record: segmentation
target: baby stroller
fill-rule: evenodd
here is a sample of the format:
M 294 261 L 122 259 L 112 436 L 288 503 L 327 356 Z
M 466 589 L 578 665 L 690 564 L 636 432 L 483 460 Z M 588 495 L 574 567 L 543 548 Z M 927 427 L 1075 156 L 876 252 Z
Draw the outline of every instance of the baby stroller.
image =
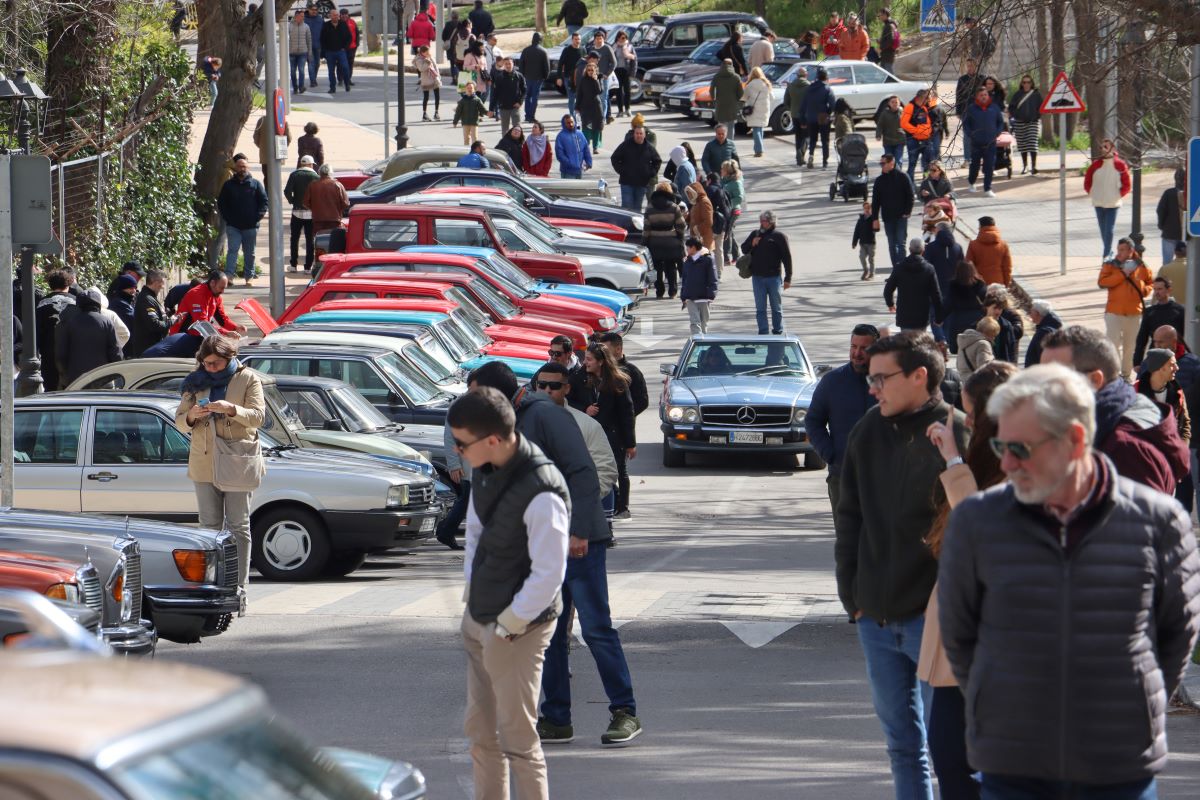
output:
M 856 133 L 846 135 L 837 149 L 838 161 L 835 179 L 831 184 L 829 190 L 829 198 L 832 203 L 838 195 L 848 202 L 853 196 L 867 200 L 869 174 L 868 167 L 869 147 L 864 135 Z
M 1007 170 L 1007 178 L 1011 179 L 1013 174 L 1012 149 L 1015 144 L 1015 138 L 1009 131 L 1005 130 L 1000 133 L 996 140 L 996 154 L 994 164 L 994 172 L 997 173 L 1002 170 Z

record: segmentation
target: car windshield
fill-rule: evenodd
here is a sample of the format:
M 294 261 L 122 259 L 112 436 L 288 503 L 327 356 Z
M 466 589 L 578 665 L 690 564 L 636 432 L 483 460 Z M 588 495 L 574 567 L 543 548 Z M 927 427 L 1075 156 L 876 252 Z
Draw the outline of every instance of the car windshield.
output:
M 275 385 L 263 384 L 264 396 L 269 405 L 274 405 L 285 426 L 292 431 L 303 431 L 306 427 L 301 418 L 289 404 L 284 396 Z M 271 430 L 274 424 L 272 416 L 268 414 L 260 430 Z
M 511 218 L 516 219 L 523 227 L 537 231 L 543 239 L 550 240 L 561 237 L 562 234 L 560 230 L 543 219 L 517 203 L 511 203 L 507 205 L 506 210 Z
M 418 366 L 425 375 L 436 382 L 456 381 L 455 375 L 459 362 L 447 352 L 441 341 L 429 334 L 424 334 L 411 342 L 402 346 L 402 352 L 408 357 L 410 361 Z
M 334 388 L 327 393 L 327 397 L 351 432 L 368 433 L 391 428 L 394 424 L 354 388 Z
M 457 328 L 454 322 L 449 319 L 435 323 L 434 328 L 437 333 L 439 340 L 456 361 L 457 364 L 477 355 L 477 351 Z
M 419 369 L 396 353 L 387 353 L 379 358 L 377 362 L 382 370 L 404 393 L 409 400 L 418 405 L 431 403 L 448 393 L 443 391 Z
M 665 26 L 658 24 L 639 27 L 633 38 L 633 44 L 640 46 L 651 47 L 657 45 L 662 38 L 666 30 Z
M 360 189 L 365 195 L 373 197 L 388 194 L 410 176 L 408 172 L 406 173 L 390 179 L 382 181 L 365 189 Z
M 765 76 L 771 83 L 776 83 L 791 69 L 790 65 L 774 62 L 761 65 Z
M 492 253 L 486 258 L 480 260 L 476 263 L 489 274 L 497 276 L 503 283 L 517 290 L 518 294 L 524 295 L 534 291 L 535 281 L 504 256 L 499 253 Z
M 505 295 L 493 287 L 485 280 L 476 278 L 470 282 L 471 291 L 480 297 L 490 308 L 494 310 L 505 320 L 519 315 L 520 309 Z
M 762 341 L 726 341 L 717 343 L 697 342 L 688 355 L 682 375 L 686 377 L 698 375 L 787 376 L 803 376 L 809 374 L 809 366 L 796 342 Z
M 458 286 L 453 286 L 445 292 L 445 296 L 458 304 L 462 312 L 474 318 L 483 326 L 492 324 L 491 316 L 476 300 L 470 293 Z
M 525 251 L 546 254 L 559 254 L 558 250 L 540 236 L 538 232 L 524 227 L 516 219 L 494 216 L 493 221 L 505 244 L 506 248 L 516 251 Z
M 452 323 L 451 327 L 463 341 L 470 345 L 471 350 L 478 350 L 484 346 L 491 343 L 489 339 L 483 331 L 484 325 L 473 316 L 462 309 L 456 309 L 450 313 Z
M 165 798 L 229 798 L 252 797 L 256 800 L 371 800 L 373 794 L 341 769 L 334 768 L 329 759 L 313 750 L 276 722 L 256 719 L 182 743 L 114 770 L 111 777 L 134 800 L 161 800 Z

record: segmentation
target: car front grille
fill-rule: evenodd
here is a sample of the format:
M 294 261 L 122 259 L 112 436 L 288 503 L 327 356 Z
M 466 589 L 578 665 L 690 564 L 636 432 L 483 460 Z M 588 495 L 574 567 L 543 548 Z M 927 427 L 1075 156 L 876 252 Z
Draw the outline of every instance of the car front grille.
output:
M 84 605 L 103 616 L 103 588 L 97 571 L 93 565 L 88 563 L 78 572 L 80 589 Z
M 239 573 L 239 561 L 236 543 L 231 536 L 224 539 L 221 544 L 222 566 L 221 585 L 226 588 L 237 588 Z
M 129 592 L 131 599 L 131 615 L 129 619 L 140 620 L 142 609 L 142 575 L 140 549 L 139 544 L 135 541 L 126 544 L 122 549 L 126 562 L 126 575 L 124 591 Z
M 419 507 L 425 507 L 431 505 L 435 499 L 435 489 L 432 483 L 412 485 L 409 490 L 409 500 L 408 507 L 412 508 Z
M 701 407 L 702 423 L 743 428 L 760 428 L 789 426 L 793 411 L 790 406 L 757 406 L 756 405 L 713 405 Z

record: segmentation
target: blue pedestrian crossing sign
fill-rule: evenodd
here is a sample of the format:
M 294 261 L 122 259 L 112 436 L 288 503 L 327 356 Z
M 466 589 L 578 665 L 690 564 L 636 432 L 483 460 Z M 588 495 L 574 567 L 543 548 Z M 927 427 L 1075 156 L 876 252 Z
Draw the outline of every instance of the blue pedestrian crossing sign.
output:
M 925 32 L 954 32 L 956 21 L 956 0 L 921 0 L 920 9 L 920 31 Z
M 1187 162 L 1187 192 L 1188 214 L 1188 236 L 1200 236 L 1200 137 L 1192 137 L 1189 142 Z

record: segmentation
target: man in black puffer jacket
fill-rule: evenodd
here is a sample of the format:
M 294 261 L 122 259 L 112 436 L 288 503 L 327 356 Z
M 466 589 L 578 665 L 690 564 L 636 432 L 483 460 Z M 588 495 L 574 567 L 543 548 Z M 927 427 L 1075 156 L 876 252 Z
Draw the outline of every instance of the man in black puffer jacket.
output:
M 896 324 L 902 330 L 927 330 L 933 310 L 935 318 L 941 314 L 942 298 L 934 268 L 924 257 L 924 242 L 920 237 L 909 241 L 909 255 L 893 271 L 884 286 L 884 299 L 890 311 L 896 314 Z M 899 289 L 899 300 L 895 300 L 895 293 Z
M 890 260 L 894 269 L 905 257 L 904 249 L 907 236 L 907 223 L 913 209 L 914 197 L 914 187 L 906 174 L 901 170 L 896 168 L 896 161 L 893 156 L 886 154 L 881 157 L 881 174 L 874 180 L 871 203 L 873 220 L 877 222 L 882 218 L 882 226 L 887 240 Z
M 1183 676 L 1200 624 L 1200 562 L 1189 518 L 1173 499 L 1121 476 L 1108 458 L 1092 450 L 1094 407 L 1091 387 L 1081 375 L 1060 365 L 1040 365 L 1014 377 L 993 393 L 986 412 L 998 425 L 996 441 L 1009 481 L 961 501 L 950 517 L 938 573 L 938 602 L 942 639 L 956 679 L 964 690 L 969 764 L 983 773 L 983 796 L 1154 798 L 1155 777 L 1167 760 L 1166 707 Z

